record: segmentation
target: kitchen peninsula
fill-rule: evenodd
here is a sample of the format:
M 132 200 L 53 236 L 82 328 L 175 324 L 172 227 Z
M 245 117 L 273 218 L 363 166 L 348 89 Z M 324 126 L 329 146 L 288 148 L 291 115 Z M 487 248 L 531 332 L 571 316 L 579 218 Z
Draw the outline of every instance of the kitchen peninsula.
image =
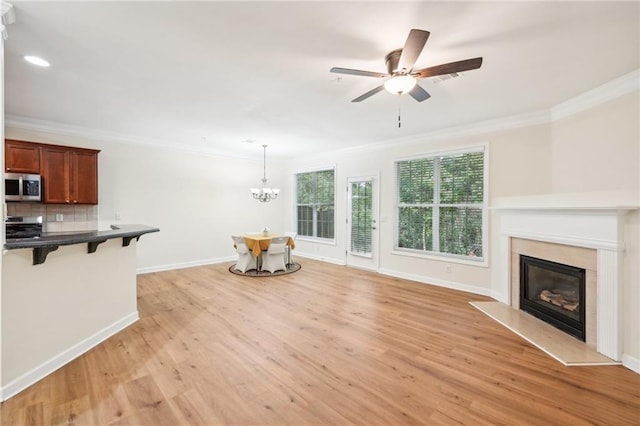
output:
M 124 328 L 138 320 L 136 276 L 136 253 L 140 235 L 157 232 L 158 228 L 141 225 L 117 225 L 104 230 L 44 234 L 39 238 L 20 238 L 9 240 L 5 243 L 2 261 L 2 289 L 1 306 L 3 346 L 2 363 L 3 386 L 1 398 L 7 399 L 84 353 Z
M 61 246 L 86 243 L 88 244 L 87 253 L 95 253 L 98 245 L 105 242 L 110 239 L 118 238 L 122 238 L 122 247 L 128 246 L 133 238 L 139 239 L 141 235 L 159 231 L 159 229 L 142 225 L 112 225 L 110 230 L 98 231 L 100 230 L 58 233 L 48 233 L 36 238 L 21 238 L 9 240 L 5 243 L 5 249 L 9 250 L 26 248 L 33 249 L 33 265 L 38 265 L 44 263 L 49 252 L 57 250 Z

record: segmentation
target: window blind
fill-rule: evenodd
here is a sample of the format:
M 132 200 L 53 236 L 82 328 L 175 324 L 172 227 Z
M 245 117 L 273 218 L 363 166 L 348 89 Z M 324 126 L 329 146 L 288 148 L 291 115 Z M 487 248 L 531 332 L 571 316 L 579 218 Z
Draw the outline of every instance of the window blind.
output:
M 334 222 L 335 214 L 334 210 L 335 196 L 334 169 L 296 174 L 296 195 L 297 231 L 299 236 L 304 236 L 330 239 L 334 239 Z
M 483 236 L 483 228 L 485 211 L 484 202 L 484 151 L 473 151 L 401 161 L 396 162 L 397 196 L 397 233 L 396 248 L 470 258 L 482 258 L 484 245 Z

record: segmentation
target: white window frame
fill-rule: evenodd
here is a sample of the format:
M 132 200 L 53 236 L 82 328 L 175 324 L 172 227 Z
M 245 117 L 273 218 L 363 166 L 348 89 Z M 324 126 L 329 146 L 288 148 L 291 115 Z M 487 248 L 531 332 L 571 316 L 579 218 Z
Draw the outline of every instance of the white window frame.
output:
M 333 232 L 334 238 L 324 238 L 302 235 L 298 234 L 296 238 L 298 240 L 307 241 L 325 244 L 336 245 L 337 222 L 337 208 L 336 204 L 337 200 L 337 168 L 335 164 L 328 166 L 322 166 L 297 170 L 293 171 L 292 176 L 292 208 L 293 212 L 292 216 L 293 220 L 293 229 L 298 230 L 298 219 L 297 215 L 298 211 L 297 206 L 297 174 L 319 172 L 333 170 L 334 174 L 334 185 L 333 222 L 334 228 Z M 318 225 L 315 222 L 314 227 Z
M 454 149 L 425 152 L 416 155 L 394 159 L 392 164 L 394 180 L 394 236 L 392 254 L 396 255 L 428 259 L 476 266 L 489 267 L 489 243 L 488 239 L 489 235 L 489 210 L 488 206 L 489 194 L 489 143 L 483 143 L 470 146 L 459 147 Z M 399 180 L 397 174 L 397 163 L 412 160 L 425 159 L 440 156 L 450 156 L 475 152 L 483 152 L 483 202 L 481 207 L 482 215 L 482 248 L 483 256 L 477 258 L 446 253 L 427 251 L 398 247 L 399 229 Z M 434 200 L 437 193 L 438 182 L 434 182 Z M 435 229 L 439 225 L 439 221 L 435 221 L 433 225 Z M 433 241 L 434 247 L 438 247 L 439 241 Z M 456 207 L 464 207 L 464 205 L 459 205 Z

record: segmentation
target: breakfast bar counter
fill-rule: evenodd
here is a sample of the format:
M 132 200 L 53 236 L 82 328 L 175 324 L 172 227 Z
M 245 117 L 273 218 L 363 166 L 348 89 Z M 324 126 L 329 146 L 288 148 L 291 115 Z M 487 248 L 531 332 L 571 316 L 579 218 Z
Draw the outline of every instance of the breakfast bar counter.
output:
M 44 263 L 49 253 L 56 250 L 61 246 L 88 243 L 87 252 L 94 253 L 97 249 L 98 245 L 105 242 L 110 239 L 122 238 L 122 246 L 125 247 L 129 245 L 132 239 L 138 240 L 140 236 L 148 233 L 159 232 L 158 228 L 151 227 L 144 225 L 111 225 L 111 229 L 107 230 L 99 230 L 68 232 L 60 232 L 44 233 L 39 237 L 23 238 L 11 239 L 6 241 L 4 248 L 8 250 L 19 249 L 33 249 L 33 265 L 38 265 Z
M 102 342 L 138 320 L 137 295 L 137 276 L 138 250 L 145 240 L 137 241 L 141 235 L 158 232 L 158 228 L 142 225 L 122 225 L 118 224 L 91 231 L 44 233 L 39 237 L 10 239 L 5 243 L 1 258 L 2 292 L 0 300 L 1 330 L 3 343 L 2 360 L 2 381 L 0 385 L 0 400 L 9 398 Z M 154 239 L 150 235 L 148 243 Z

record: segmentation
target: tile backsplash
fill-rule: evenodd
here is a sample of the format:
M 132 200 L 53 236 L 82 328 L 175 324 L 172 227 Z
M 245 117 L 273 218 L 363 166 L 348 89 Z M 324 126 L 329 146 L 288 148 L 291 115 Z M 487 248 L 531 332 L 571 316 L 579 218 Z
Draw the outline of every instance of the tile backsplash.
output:
M 21 203 L 7 203 L 7 216 L 43 216 L 44 232 L 59 232 L 89 230 L 98 229 L 98 205 L 55 205 L 35 203 Z M 60 218 L 63 220 L 55 220 Z

